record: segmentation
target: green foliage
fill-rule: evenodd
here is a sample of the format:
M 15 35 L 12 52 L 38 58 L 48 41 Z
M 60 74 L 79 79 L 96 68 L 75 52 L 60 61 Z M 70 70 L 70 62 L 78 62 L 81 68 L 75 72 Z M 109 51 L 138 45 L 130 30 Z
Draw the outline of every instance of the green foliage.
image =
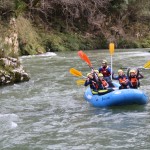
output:
M 58 35 L 51 33 L 45 33 L 41 32 L 41 39 L 43 39 L 42 42 L 45 47 L 46 50 L 47 48 L 47 52 L 49 48 L 51 51 L 64 51 L 65 50 L 63 46 L 61 46 L 63 42 L 63 40 Z
M 0 69 L 3 69 L 5 65 L 4 61 L 1 59 L 0 60 Z
M 141 47 L 145 48 L 149 48 L 150 46 L 150 36 L 147 37 L 141 40 Z
M 21 49 L 20 53 L 26 55 L 31 54 L 29 55 L 37 54 L 45 52 L 45 50 L 42 45 L 41 43 L 41 39 L 39 35 L 35 29 L 30 22 L 30 21 L 22 17 L 18 17 L 16 21 L 17 21 L 17 24 L 19 37 L 20 51 Z
M 1 37 L 0 38 L 0 58 L 3 58 L 4 56 L 4 50 L 3 52 L 4 47 L 4 43 Z
M 15 14 L 17 17 L 25 12 L 27 8 L 27 3 L 26 3 L 22 0 L 14 0 L 15 6 Z
M 120 13 L 127 8 L 127 4 L 126 0 L 114 0 L 110 1 L 110 2 L 108 10 L 110 14 L 111 12 L 111 14 L 114 13 Z
M 111 33 L 119 47 L 129 48 L 132 47 L 150 47 L 150 38 L 144 38 L 149 35 L 149 20 L 148 20 L 150 12 L 149 5 L 150 7 L 150 0 L 108 0 L 104 1 L 98 0 L 89 0 L 88 3 L 83 3 L 86 1 L 82 0 L 71 1 L 65 0 L 57 2 L 57 0 L 46 1 L 38 0 L 6 0 L 4 1 L 0 0 L 0 7 L 1 18 L 8 18 L 13 15 L 14 11 L 17 18 L 17 23 L 19 38 L 20 55 L 30 55 L 42 53 L 48 48 L 52 51 L 66 51 L 84 49 L 89 49 L 108 48 L 108 43 L 110 36 L 106 33 Z M 0 49 L 5 49 L 5 56 L 13 56 L 13 53 L 8 45 L 4 44 L 4 40 L 7 35 L 9 35 L 8 27 L 0 25 L 0 32 L 1 36 L 0 41 Z M 144 39 L 140 40 L 137 40 L 136 33 L 140 33 Z M 29 15 L 33 19 L 32 21 L 29 19 Z M 90 34 L 90 36 L 86 36 L 86 32 Z M 112 28 L 117 30 L 111 32 Z M 0 57 L 3 55 L 0 50 Z M 138 27 L 135 25 L 139 23 Z M 107 35 L 105 37 L 102 33 Z M 146 26 L 142 26 L 143 23 Z M 104 38 L 107 37 L 108 39 Z
M 126 40 L 122 38 L 120 38 L 118 42 L 118 43 L 117 47 L 120 48 L 140 48 L 141 47 L 140 42 L 135 40 L 136 41 L 130 40 Z
M 6 45 L 4 41 L 4 37 L 2 38 L 1 36 L 0 39 L 0 58 L 3 58 L 8 56 L 12 56 L 12 52 L 10 47 L 7 43 Z
M 99 38 L 94 38 L 82 36 L 81 34 L 72 32 L 66 33 L 54 32 L 56 33 L 53 33 L 41 34 L 43 41 L 43 46 L 44 44 L 46 49 L 48 49 L 49 47 L 50 51 L 73 51 L 81 49 L 97 49 L 99 47 L 106 47 L 106 41 Z

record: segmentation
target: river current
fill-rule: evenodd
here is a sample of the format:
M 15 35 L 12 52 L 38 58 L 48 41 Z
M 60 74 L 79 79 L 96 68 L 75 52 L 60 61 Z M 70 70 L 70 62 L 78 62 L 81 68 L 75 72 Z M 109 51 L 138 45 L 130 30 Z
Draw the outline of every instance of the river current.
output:
M 24 67 L 31 77 L 30 81 L 9 86 L 1 87 L 0 110 L 0 150 L 129 150 L 150 150 L 150 104 L 138 106 L 139 105 L 129 106 L 120 106 L 108 108 L 95 108 L 84 100 L 83 95 L 86 88 L 83 85 L 77 86 L 76 81 L 78 78 L 73 76 L 69 73 L 69 69 L 73 67 L 74 68 L 81 71 L 85 76 L 90 70 L 88 65 L 78 57 L 76 52 L 52 53 L 51 52 L 37 56 L 25 56 L 20 58 L 21 61 Z M 150 58 L 150 54 L 148 49 L 131 49 L 129 50 L 116 50 L 113 56 L 113 70 L 116 74 L 119 67 L 142 67 Z M 94 67 L 98 69 L 100 67 L 102 59 L 107 59 L 110 65 L 110 56 L 109 51 L 96 50 L 92 51 L 84 51 L 89 57 Z M 145 77 L 141 81 L 141 85 L 140 89 L 144 91 L 150 98 L 150 70 L 143 69 L 141 72 Z

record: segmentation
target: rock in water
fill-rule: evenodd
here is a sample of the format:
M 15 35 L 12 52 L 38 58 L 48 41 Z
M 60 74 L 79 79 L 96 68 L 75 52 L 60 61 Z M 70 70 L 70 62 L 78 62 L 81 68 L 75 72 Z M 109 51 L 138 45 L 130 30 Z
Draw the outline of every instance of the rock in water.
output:
M 4 58 L 0 58 L 0 85 L 6 85 L 16 83 L 27 81 L 29 81 L 30 77 L 29 77 L 28 73 L 26 73 L 22 65 L 21 65 L 19 60 L 15 58 L 10 57 L 6 57 Z

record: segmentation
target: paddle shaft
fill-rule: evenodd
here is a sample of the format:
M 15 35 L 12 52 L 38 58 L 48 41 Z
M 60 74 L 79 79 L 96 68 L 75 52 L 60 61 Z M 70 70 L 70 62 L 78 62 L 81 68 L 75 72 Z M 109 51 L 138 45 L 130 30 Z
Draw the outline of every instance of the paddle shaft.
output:
M 113 61 L 112 58 L 112 54 L 111 57 L 111 81 L 112 79 L 112 75 L 113 69 L 112 65 Z
M 144 69 L 150 69 L 150 61 L 149 61 L 145 63 L 143 67 L 122 67 L 119 69 L 127 69 L 131 68 Z
M 150 68 L 149 68 L 140 67 L 135 69 L 137 69 L 144 70 L 142 69 L 146 70 L 149 70 Z M 136 67 L 122 67 L 119 69 L 125 69 L 134 68 Z

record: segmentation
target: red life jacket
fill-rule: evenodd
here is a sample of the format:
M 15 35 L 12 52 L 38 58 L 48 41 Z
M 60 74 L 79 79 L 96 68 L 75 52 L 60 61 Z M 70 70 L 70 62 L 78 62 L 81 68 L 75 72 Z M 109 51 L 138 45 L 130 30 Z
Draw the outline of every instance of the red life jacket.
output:
M 111 74 L 108 70 L 108 65 L 105 69 L 105 67 L 102 67 L 101 73 L 102 73 L 104 77 L 107 77 L 111 75 Z
M 138 81 L 137 77 L 130 77 L 130 81 L 133 87 L 139 86 L 138 85 Z
M 105 88 L 109 85 L 108 84 L 103 78 L 101 81 L 104 88 Z
M 119 83 L 122 85 L 126 85 L 127 81 L 126 77 L 121 78 L 120 76 L 119 81 Z
M 108 84 L 103 78 L 101 81 L 101 84 L 103 88 L 107 88 Z M 95 83 L 97 82 L 93 83 L 93 85 L 98 91 L 99 87 L 99 83 Z
M 92 83 L 96 90 L 97 89 L 98 91 L 98 85 L 95 81 L 94 83 Z

